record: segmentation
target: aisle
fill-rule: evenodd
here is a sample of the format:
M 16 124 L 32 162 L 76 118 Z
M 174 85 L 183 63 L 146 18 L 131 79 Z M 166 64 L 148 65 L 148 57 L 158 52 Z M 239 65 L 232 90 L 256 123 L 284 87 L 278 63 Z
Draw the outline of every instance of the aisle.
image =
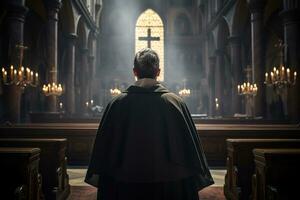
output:
M 97 189 L 83 182 L 86 171 L 86 169 L 84 168 L 72 167 L 73 168 L 68 168 L 68 172 L 70 179 L 71 190 L 71 194 L 68 199 L 69 200 L 96 200 L 97 194 Z M 224 182 L 225 170 L 211 170 L 212 175 L 216 183 L 212 186 L 207 188 L 199 193 L 200 197 L 201 200 L 225 200 L 225 198 L 223 194 L 223 188 Z

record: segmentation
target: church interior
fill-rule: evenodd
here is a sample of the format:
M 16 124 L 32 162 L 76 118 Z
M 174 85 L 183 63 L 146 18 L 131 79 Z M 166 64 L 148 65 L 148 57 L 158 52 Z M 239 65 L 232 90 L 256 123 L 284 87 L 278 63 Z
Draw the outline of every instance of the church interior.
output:
M 11 199 L 96 199 L 97 190 L 83 182 L 86 168 L 89 163 L 93 144 L 102 115 L 106 106 L 112 99 L 134 83 L 136 79 L 132 72 L 134 56 L 137 51 L 146 47 L 154 49 L 159 54 L 161 72 L 158 80 L 171 91 L 178 95 L 186 102 L 193 119 L 216 184 L 199 192 L 200 199 L 212 200 L 217 199 L 294 199 L 299 184 L 294 184 L 291 180 L 300 178 L 300 83 L 299 79 L 300 67 L 300 2 L 296 0 L 115 0 L 5 0 L 0 2 L 0 174 L 1 180 L 0 195 L 10 195 Z

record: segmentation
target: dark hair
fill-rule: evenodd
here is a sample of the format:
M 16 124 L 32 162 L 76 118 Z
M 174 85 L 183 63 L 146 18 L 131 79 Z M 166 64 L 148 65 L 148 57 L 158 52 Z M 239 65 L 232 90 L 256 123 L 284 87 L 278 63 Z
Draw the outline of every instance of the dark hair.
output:
M 159 58 L 157 53 L 153 50 L 149 48 L 145 48 L 137 52 L 134 59 L 134 69 L 136 70 L 138 78 L 155 78 L 157 73 L 157 71 L 159 68 Z

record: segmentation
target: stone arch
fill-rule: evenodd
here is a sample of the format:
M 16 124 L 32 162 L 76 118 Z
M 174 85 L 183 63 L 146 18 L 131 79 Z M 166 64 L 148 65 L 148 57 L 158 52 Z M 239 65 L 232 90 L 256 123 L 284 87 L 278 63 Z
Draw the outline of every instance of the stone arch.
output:
M 97 6 L 95 10 L 96 14 L 95 16 L 96 24 L 97 27 L 100 28 L 101 17 L 102 15 L 101 16 L 102 10 L 102 0 L 100 4 L 97 4 Z
M 87 48 L 87 41 L 88 31 L 83 17 L 81 15 L 78 19 L 78 20 L 76 24 L 76 33 L 78 37 L 77 42 L 77 46 L 79 46 L 81 48 Z
M 66 33 L 76 33 L 76 23 L 75 18 L 74 9 L 69 0 L 63 0 L 62 5 L 63 3 L 63 5 L 59 13 L 59 26 L 60 26 L 62 31 Z
M 81 113 L 84 112 L 85 104 L 85 103 L 88 99 L 88 92 L 86 88 L 87 84 L 88 66 L 87 60 L 88 58 L 87 34 L 87 28 L 83 17 L 81 15 L 78 19 L 78 23 L 76 23 L 76 29 L 77 39 L 75 47 L 75 96 L 79 96 L 81 98 L 76 98 L 76 108 L 77 112 Z
M 280 17 L 280 13 L 282 9 L 279 2 L 275 0 L 273 4 L 267 4 L 264 15 L 264 20 L 265 26 L 268 31 L 266 32 L 265 51 L 266 52 L 265 57 L 265 63 L 266 69 L 267 71 L 271 69 L 275 66 L 278 67 L 282 64 L 286 65 L 288 63 L 285 63 L 284 58 L 284 53 L 277 46 L 280 40 L 284 42 L 284 31 L 282 25 L 282 18 Z
M 214 36 L 212 32 L 209 32 L 207 38 L 208 36 L 208 46 L 209 44 L 208 50 L 209 50 L 208 54 L 209 56 L 213 56 L 215 52 L 216 48 L 216 44 Z
M 224 50 L 225 46 L 226 47 L 228 40 L 229 34 L 230 36 L 230 31 L 229 26 L 225 18 L 223 16 L 223 19 L 222 17 L 218 26 L 217 34 L 217 38 L 216 41 L 217 41 L 216 45 L 217 49 Z
M 161 68 L 160 75 L 158 76 L 158 80 L 163 81 L 164 79 L 164 70 L 165 58 L 164 60 L 165 55 L 164 46 L 165 42 L 164 35 L 164 25 L 162 20 L 158 13 L 156 12 L 152 9 L 146 9 L 145 11 L 141 13 L 136 22 L 135 31 L 135 52 L 137 52 L 142 49 L 147 47 L 151 48 L 157 52 L 159 57 L 160 57 L 160 70 Z
M 143 5 L 142 8 L 139 9 L 139 10 L 134 17 L 133 21 L 135 26 L 136 24 L 134 23 L 136 23 L 138 19 L 141 15 L 144 12 L 149 9 L 153 10 L 160 18 L 162 22 L 162 25 L 163 23 L 165 27 L 167 23 L 166 22 L 166 13 L 163 13 L 160 9 L 156 9 L 155 6 Z
M 91 86 L 87 89 L 89 89 L 89 95 L 88 93 L 89 99 L 94 99 L 93 97 L 96 92 L 95 89 L 94 85 L 97 83 L 95 83 L 96 69 L 96 55 L 97 51 L 96 44 L 96 37 L 94 32 L 90 30 L 89 30 L 87 42 L 88 48 L 88 72 L 91 76 L 89 80 L 89 85 Z M 97 103 L 99 102 L 94 102 Z
M 248 24 L 250 23 L 250 13 L 246 0 L 238 0 L 234 10 L 233 19 L 231 30 L 231 35 L 240 35 Z
M 220 98 L 221 104 L 221 112 L 226 113 L 230 113 L 231 100 L 231 91 L 233 87 L 236 88 L 232 84 L 233 80 L 232 79 L 232 72 L 231 67 L 230 52 L 228 48 L 228 39 L 230 35 L 230 31 L 228 23 L 224 17 L 220 20 L 217 31 L 216 46 L 216 68 L 218 72 L 216 78 L 219 79 L 216 89 L 216 97 Z

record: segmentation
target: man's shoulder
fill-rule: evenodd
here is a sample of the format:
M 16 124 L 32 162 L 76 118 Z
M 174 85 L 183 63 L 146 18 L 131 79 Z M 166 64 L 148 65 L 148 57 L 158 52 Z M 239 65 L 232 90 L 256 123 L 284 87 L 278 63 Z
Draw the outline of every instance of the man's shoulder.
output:
M 155 103 L 159 102 L 157 100 L 161 98 L 160 103 L 161 101 L 164 105 L 165 103 L 169 104 L 178 105 L 183 105 L 184 103 L 183 99 L 174 93 L 167 91 L 169 92 L 159 93 L 154 92 L 152 93 L 144 93 L 146 99 L 151 101 L 152 98 L 149 99 L 149 95 L 153 96 L 156 100 Z M 110 106 L 119 105 L 124 103 L 126 104 L 129 102 L 134 102 L 138 99 L 135 99 L 135 96 L 129 95 L 129 93 L 121 93 L 121 94 L 115 97 L 111 100 L 109 104 Z M 142 95 L 144 95 L 143 94 L 139 94 Z M 166 102 L 164 103 L 162 102 Z
M 176 93 L 169 92 L 167 93 L 163 93 L 165 94 L 161 95 L 162 98 L 168 101 L 174 102 L 175 103 L 182 104 L 184 103 L 182 98 L 175 94 Z

